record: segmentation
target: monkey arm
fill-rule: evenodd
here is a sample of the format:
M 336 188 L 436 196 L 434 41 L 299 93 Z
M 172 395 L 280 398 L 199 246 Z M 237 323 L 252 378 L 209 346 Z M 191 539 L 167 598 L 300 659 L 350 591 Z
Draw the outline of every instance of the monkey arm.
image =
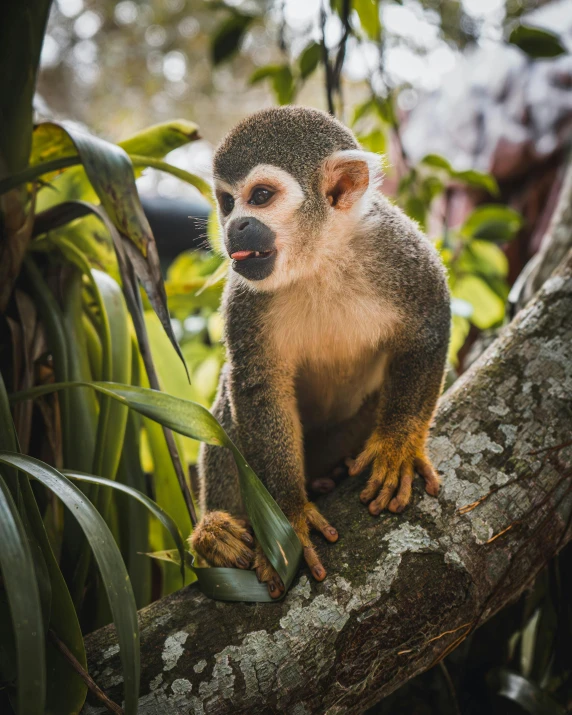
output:
M 229 376 L 231 407 L 238 439 L 246 459 L 289 518 L 300 511 L 306 502 L 303 462 L 302 433 L 293 386 L 293 375 L 286 369 L 273 364 L 261 350 L 259 355 L 252 356 L 246 365 L 231 365 Z
M 200 484 L 200 501 L 201 511 L 204 515 L 207 511 L 224 510 L 236 516 L 243 515 L 243 507 L 241 499 L 238 477 L 238 473 L 234 459 L 230 450 L 202 443 L 199 453 L 198 468 Z M 222 369 L 218 390 L 212 409 L 212 413 L 216 418 L 232 440 L 240 447 L 238 436 L 232 420 L 228 380 L 228 369 L 226 365 Z
M 425 446 L 431 421 L 442 388 L 448 342 L 448 308 L 446 317 L 437 325 L 431 325 L 417 333 L 413 339 L 402 341 L 397 345 L 390 363 L 387 378 L 381 393 L 376 417 L 375 428 L 364 449 L 351 468 L 350 472 L 353 476 L 371 464 L 372 470 L 367 484 L 360 496 L 361 502 L 368 504 L 370 513 L 377 516 L 385 507 L 394 512 L 401 512 L 410 500 L 414 470 L 425 479 L 427 492 L 434 495 L 438 492 L 439 478 L 425 453 Z
M 324 580 L 326 573 L 312 544 L 309 533 L 311 527 L 319 530 L 329 542 L 337 541 L 338 533 L 306 498 L 302 432 L 294 386 L 294 372 L 270 360 L 271 351 L 261 350 L 243 366 L 232 365 L 230 372 L 230 387 L 232 410 L 240 443 L 246 458 L 290 521 L 301 542 L 305 560 L 317 580 Z M 270 595 L 277 598 L 283 590 L 283 583 L 259 548 L 253 565 L 260 579 L 268 584 Z

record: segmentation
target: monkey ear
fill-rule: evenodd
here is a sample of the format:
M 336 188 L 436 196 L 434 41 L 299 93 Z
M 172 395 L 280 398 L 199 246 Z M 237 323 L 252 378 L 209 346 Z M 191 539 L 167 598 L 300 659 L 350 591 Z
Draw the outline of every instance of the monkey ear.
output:
M 342 210 L 348 210 L 360 199 L 371 184 L 377 182 L 381 174 L 381 158 L 374 154 L 357 150 L 338 151 L 326 159 L 323 166 L 322 177 L 322 185 L 325 196 L 332 207 Z

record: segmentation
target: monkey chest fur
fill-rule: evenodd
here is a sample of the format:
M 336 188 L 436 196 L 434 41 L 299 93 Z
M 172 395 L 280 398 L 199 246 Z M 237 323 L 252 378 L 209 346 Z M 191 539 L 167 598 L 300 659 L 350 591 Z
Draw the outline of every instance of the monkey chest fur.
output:
M 310 431 L 318 427 L 331 425 L 345 421 L 357 414 L 367 397 L 380 389 L 385 376 L 387 357 L 384 351 L 365 356 L 354 363 L 304 363 L 300 365 L 296 378 L 296 393 L 298 408 L 304 431 Z
M 280 360 L 294 367 L 297 404 L 304 431 L 323 425 L 339 423 L 355 415 L 367 397 L 380 389 L 386 374 L 388 355 L 384 347 L 395 328 L 398 318 L 396 312 L 373 291 L 366 288 L 362 290 L 331 290 L 313 293 L 310 289 L 300 290 L 276 298 L 272 307 L 270 327 L 274 344 L 279 353 Z

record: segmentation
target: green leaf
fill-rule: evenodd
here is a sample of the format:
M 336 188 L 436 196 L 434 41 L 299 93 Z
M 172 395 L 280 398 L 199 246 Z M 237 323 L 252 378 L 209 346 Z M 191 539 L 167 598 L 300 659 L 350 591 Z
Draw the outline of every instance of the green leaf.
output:
M 251 75 L 249 79 L 249 84 L 252 85 L 256 84 L 268 78 L 272 78 L 276 74 L 282 69 L 282 65 L 274 64 L 260 67 L 254 71 Z
M 73 381 L 89 381 L 94 378 L 91 373 L 83 324 L 82 273 L 69 267 L 69 277 L 63 288 L 63 304 L 62 319 L 66 340 L 66 350 L 69 363 L 69 379 Z M 97 405 L 94 393 L 84 388 L 74 395 L 70 393 L 68 397 L 69 443 L 64 445 L 65 455 L 65 463 L 71 468 L 83 470 L 91 467 L 95 446 L 95 437 L 97 429 Z
M 0 474 L 0 565 L 3 583 L 7 594 L 15 639 L 17 659 L 17 698 L 19 715 L 43 715 L 45 706 L 46 672 L 44 641 L 44 629 L 40 597 L 33 558 L 25 529 L 12 496 L 4 480 Z
M 427 206 L 418 196 L 412 195 L 407 198 L 404 209 L 408 216 L 419 223 L 421 227 L 425 227 L 427 208 Z
M 49 574 L 52 597 L 51 602 L 50 628 L 59 636 L 83 667 L 87 669 L 87 663 L 83 639 L 76 612 L 67 586 L 51 548 L 28 478 L 22 478 L 13 493 L 20 493 L 29 527 L 28 538 L 35 541 L 40 549 Z M 71 669 L 69 664 L 60 651 L 49 641 L 46 645 L 47 689 L 46 706 L 47 712 L 79 712 L 85 700 L 87 688 L 82 679 Z M 0 450 L 17 451 L 18 447 L 4 383 L 0 373 Z M 7 466 L 2 469 L 5 477 L 18 471 Z M 4 645 L 0 637 L 0 651 Z
M 451 177 L 461 182 L 473 187 L 482 189 L 494 196 L 498 196 L 500 192 L 496 179 L 491 175 L 473 170 L 467 170 L 463 171 L 451 171 Z
M 291 69 L 288 65 L 283 65 L 277 73 L 272 77 L 272 86 L 277 98 L 278 104 L 283 105 L 288 104 L 292 102 L 294 94 L 294 81 Z
M 153 498 L 157 504 L 167 510 L 183 534 L 189 534 L 192 528 L 190 518 L 169 451 L 163 428 L 160 424 L 148 418 L 143 418 L 144 433 L 149 450 L 153 468 L 152 472 L 153 476 L 151 485 Z M 150 548 L 154 550 L 167 549 L 170 545 L 168 541 L 168 537 L 155 521 L 149 525 L 149 538 Z M 180 576 L 171 569 L 164 569 L 162 574 L 161 595 L 164 596 L 180 589 Z M 184 455 L 180 442 L 181 436 L 174 433 L 175 444 L 180 460 L 184 465 Z
M 523 220 L 520 214 L 509 207 L 495 204 L 485 204 L 474 209 L 461 228 L 461 234 L 464 236 L 502 243 L 512 240 L 521 228 L 523 224 Z
M 530 57 L 534 59 L 549 58 L 555 57 L 566 53 L 566 49 L 560 39 L 559 36 L 547 30 L 520 24 L 511 31 L 508 42 L 518 47 Z
M 265 602 L 272 602 L 276 600 L 270 597 L 266 585 L 258 581 L 254 572 L 245 570 L 219 567 L 215 568 L 204 568 L 193 566 L 201 591 L 207 596 L 217 600 L 233 602 L 239 601 L 260 603 Z
M 451 364 L 456 365 L 458 364 L 458 352 L 463 346 L 470 330 L 470 323 L 468 319 L 457 314 L 453 313 L 452 317 L 451 332 L 448 355 L 448 360 Z M 470 305 L 466 300 L 462 302 Z
M 200 177 L 185 170 L 158 159 L 152 157 L 147 155 L 129 154 L 130 158 L 135 169 L 146 168 L 152 168 L 169 174 L 198 189 L 203 196 L 214 207 L 215 203 L 210 184 Z
M 535 683 L 516 673 L 503 669 L 498 669 L 487 674 L 487 684 L 490 690 L 504 700 L 505 699 L 517 704 L 522 710 L 530 715 L 565 715 L 565 709 L 561 706 Z
M 445 171 L 450 178 L 471 186 L 482 189 L 494 196 L 499 196 L 499 188 L 495 178 L 491 175 L 473 170 L 458 171 L 454 169 L 446 158 L 436 154 L 427 154 L 420 162 L 421 165 L 433 168 L 433 169 Z
M 193 141 L 200 139 L 198 126 L 192 122 L 184 119 L 179 119 L 153 125 L 118 143 L 127 153 L 160 159 L 172 151 Z
M 439 155 L 433 154 L 428 154 L 422 159 L 420 163 L 435 168 L 442 169 L 450 173 L 453 171 L 453 170 L 449 162 L 443 157 Z
M 125 708 L 127 715 L 135 714 L 137 710 L 140 671 L 139 654 L 139 632 L 136 606 L 128 576 L 122 558 L 111 533 L 102 517 L 79 489 L 54 468 L 29 456 L 2 451 L 0 455 L 0 462 L 15 467 L 38 480 L 59 497 L 79 522 L 91 546 L 105 586 L 118 637 L 125 687 Z
M 282 105 L 292 101 L 294 90 L 294 81 L 291 69 L 288 64 L 282 65 L 267 65 L 256 70 L 251 76 L 249 82 L 251 84 L 255 84 L 266 79 L 271 79 L 273 88 L 277 98 L 278 103 Z
M 128 254 L 137 277 L 143 286 L 152 305 L 181 360 L 183 359 L 171 325 L 156 243 L 140 202 L 136 187 L 133 167 L 130 158 L 122 148 L 92 136 L 61 127 L 53 123 L 47 123 L 53 127 L 54 134 L 65 132 L 74 144 L 90 182 L 101 202 L 102 207 L 120 236 L 125 239 L 125 250 Z M 73 192 L 65 191 L 64 198 L 78 198 Z M 74 179 L 81 182 L 81 174 Z M 116 250 L 120 251 L 121 247 L 116 244 Z M 54 186 L 58 186 L 58 181 L 54 181 Z M 59 179 L 65 179 L 65 175 Z
M 257 538 L 268 558 L 281 577 L 287 589 L 295 575 L 301 555 L 301 545 L 291 526 L 270 494 L 254 473 L 240 452 L 213 416 L 201 405 L 153 390 L 111 383 L 94 382 L 89 385 L 101 393 L 111 396 L 149 418 L 186 436 L 214 445 L 223 446 L 231 450 L 238 469 L 242 500 Z M 226 570 L 234 573 L 234 569 L 222 570 L 197 568 L 196 571 L 200 584 L 209 590 L 213 583 L 217 583 L 217 599 L 223 592 L 228 600 L 247 600 L 243 593 L 232 589 L 232 585 L 226 578 Z M 80 387 L 85 383 L 48 384 L 13 395 L 11 401 L 27 399 L 70 387 Z M 255 572 L 244 572 L 250 574 L 249 578 L 256 580 Z M 237 582 L 233 574 L 231 583 Z M 250 594 L 255 592 L 254 583 Z M 256 591 L 262 596 L 261 588 Z M 236 577 L 242 581 L 244 576 Z
M 469 303 L 473 306 L 473 313 L 471 317 L 471 322 L 478 328 L 482 330 L 488 329 L 500 323 L 504 319 L 505 313 L 505 303 L 480 277 L 473 275 L 466 275 L 455 281 L 452 292 L 454 297 L 465 301 Z
M 384 154 L 387 148 L 387 139 L 386 132 L 382 129 L 378 128 L 365 135 L 360 135 L 358 139 L 363 148 L 370 152 Z
M 121 288 L 113 278 L 98 270 L 92 270 L 91 274 L 100 307 L 100 318 L 102 325 L 100 336 L 106 335 L 109 340 L 109 356 L 104 355 L 103 364 L 107 366 L 103 373 L 108 373 L 108 379 L 113 382 L 129 383 L 131 379 L 131 337 L 127 310 Z M 127 411 L 114 401 L 102 400 L 101 405 L 93 471 L 98 475 L 114 479 L 119 464 L 125 431 Z M 101 513 L 105 516 L 104 502 L 97 501 Z M 103 338 L 102 345 L 106 345 Z
M 301 78 L 306 79 L 315 71 L 319 64 L 322 54 L 322 44 L 315 42 L 311 42 L 302 52 L 298 60 L 298 64 Z
M 96 270 L 90 271 L 85 261 L 84 269 L 90 282 L 99 312 L 98 330 L 102 349 L 102 370 L 104 378 L 124 382 L 131 382 L 131 338 L 126 306 L 121 289 L 115 280 L 105 273 Z M 127 409 L 108 397 L 104 395 L 100 401 L 95 447 L 91 465 L 80 470 L 90 469 L 97 474 L 111 479 L 115 478 L 121 456 L 128 413 Z M 73 579 L 72 594 L 78 610 L 82 602 L 91 556 L 89 545 L 85 543 L 77 561 Z M 109 490 L 100 490 L 96 485 L 87 495 L 104 518 L 108 519 L 111 494 Z M 77 468 L 75 464 L 68 463 L 70 467 Z
M 36 78 L 44 34 L 52 0 L 29 0 L 25 3 L 13 2 L 2 3 L 0 14 L 0 67 L 4 68 L 0 75 L 0 113 L 2 128 L 0 135 L 0 177 L 22 170 L 27 164 L 31 142 L 33 115 L 32 101 L 36 87 Z
M 375 102 L 373 98 L 369 98 L 364 102 L 359 104 L 354 107 L 352 118 L 350 124 L 353 127 L 363 118 L 367 116 L 373 112 L 375 108 Z
M 185 547 L 182 536 L 177 526 L 173 520 L 165 511 L 146 495 L 140 491 L 129 486 L 115 481 L 92 475 L 73 471 L 66 470 L 61 472 L 66 476 L 77 481 L 106 486 L 118 491 L 125 493 L 142 504 L 154 515 L 170 534 L 176 545 L 181 564 L 184 560 Z M 181 568 L 181 574 L 183 585 L 185 580 L 184 572 L 184 568 Z
M 34 139 L 29 168 L 19 174 L 0 183 L 0 193 L 11 187 L 34 180 L 42 174 L 45 180 L 53 178 L 54 174 L 65 169 L 75 168 L 65 172 L 65 176 L 58 178 L 54 186 L 58 191 L 57 195 L 41 193 L 38 202 L 40 211 L 57 206 L 56 201 L 61 198 L 94 201 L 98 195 L 91 186 L 83 168 L 75 146 L 69 135 L 57 125 L 44 123 L 37 126 L 34 131 Z M 195 187 L 212 203 L 212 192 L 208 182 L 189 172 L 162 161 L 162 157 L 171 151 L 199 138 L 197 125 L 183 120 L 179 120 L 155 125 L 117 144 L 128 153 L 134 168 L 134 176 L 139 177 L 145 168 L 152 168 L 171 174 Z
M 240 43 L 246 30 L 252 22 L 255 17 L 235 11 L 215 29 L 211 42 L 211 56 L 214 67 L 229 59 L 238 51 Z
M 153 552 L 148 552 L 144 554 L 149 557 L 157 560 L 175 564 L 183 568 L 183 573 L 185 566 L 190 569 L 194 568 L 193 558 L 191 553 L 187 551 L 181 552 L 177 549 L 172 549 L 168 550 L 164 550 Z
M 119 514 L 123 515 L 119 522 L 120 546 L 130 577 L 138 609 L 142 608 L 151 602 L 152 581 L 151 564 L 139 554 L 149 551 L 150 535 L 150 515 L 143 505 L 121 493 L 116 493 L 114 501 Z M 116 481 L 148 495 L 150 490 L 141 461 L 141 439 L 142 419 L 136 412 L 129 411 L 124 443 Z M 132 352 L 132 366 L 133 384 L 139 384 L 140 366 L 140 356 L 134 344 Z
M 492 242 L 478 239 L 474 239 L 467 243 L 459 258 L 457 265 L 457 269 L 459 273 L 474 273 L 482 276 L 486 278 L 495 277 L 506 279 L 508 272 L 508 260 L 501 248 Z
M 381 26 L 379 14 L 379 9 L 377 0 L 354 0 L 353 6 L 359 17 L 361 25 L 369 38 L 374 41 L 379 40 L 381 30 Z
M 47 341 L 50 352 L 53 356 L 55 377 L 59 381 L 67 381 L 71 378 L 68 351 L 68 342 L 61 309 L 32 258 L 29 254 L 24 261 L 25 271 L 29 279 L 30 288 L 47 334 Z M 70 447 L 73 443 L 72 436 L 72 427 L 68 395 L 64 394 L 60 402 L 64 457 L 66 461 L 71 452 Z

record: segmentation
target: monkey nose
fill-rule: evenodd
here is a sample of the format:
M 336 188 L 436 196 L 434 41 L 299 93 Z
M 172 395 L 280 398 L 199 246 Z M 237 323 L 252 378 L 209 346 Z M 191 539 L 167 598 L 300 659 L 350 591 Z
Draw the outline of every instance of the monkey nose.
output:
M 276 237 L 274 232 L 271 228 L 255 217 L 242 216 L 233 220 L 227 225 L 225 243 L 229 255 L 233 260 L 232 269 L 249 280 L 261 280 L 269 276 L 273 270 L 276 260 Z

